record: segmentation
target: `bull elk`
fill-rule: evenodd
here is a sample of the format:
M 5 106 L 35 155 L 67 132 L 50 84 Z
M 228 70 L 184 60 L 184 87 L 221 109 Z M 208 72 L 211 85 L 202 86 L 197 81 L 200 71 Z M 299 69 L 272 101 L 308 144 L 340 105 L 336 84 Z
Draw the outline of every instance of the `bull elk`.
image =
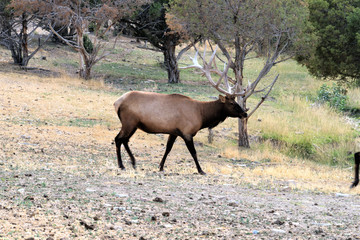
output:
M 160 164 L 160 171 L 163 171 L 166 158 L 171 150 L 177 137 L 181 137 L 185 141 L 186 145 L 194 160 L 199 174 L 206 174 L 200 167 L 193 141 L 193 138 L 201 128 L 213 128 L 228 117 L 242 118 L 246 118 L 247 114 L 244 110 L 235 100 L 235 96 L 228 95 L 224 96 L 220 95 L 218 100 L 205 102 L 195 100 L 183 95 L 177 94 L 168 94 L 170 95 L 148 92 L 132 91 L 126 93 L 119 98 L 114 104 L 115 109 L 122 124 L 122 127 L 119 133 L 115 138 L 116 150 L 119 168 L 125 169 L 121 157 L 121 145 L 123 144 L 131 160 L 133 166 L 135 169 L 135 159 L 128 145 L 129 140 L 138 128 L 148 133 L 152 133 L 169 134 L 165 153 Z
M 353 188 L 357 186 L 359 182 L 359 173 L 360 157 L 360 152 L 358 152 L 354 154 L 355 164 L 355 175 L 354 180 L 351 186 L 349 187 L 352 188 Z
M 165 152 L 160 164 L 160 171 L 163 171 L 164 165 L 167 157 L 172 148 L 177 137 L 181 137 L 185 141 L 186 145 L 194 160 L 199 174 L 205 174 L 201 168 L 198 161 L 196 151 L 193 142 L 193 138 L 200 129 L 207 128 L 211 129 L 223 121 L 228 117 L 242 118 L 248 118 L 253 112 L 246 114 L 247 110 L 236 102 L 235 97 L 243 96 L 244 97 L 246 93 L 237 83 L 233 85 L 231 80 L 227 74 L 229 68 L 232 64 L 231 59 L 222 72 L 215 65 L 216 48 L 208 62 L 205 61 L 206 47 L 203 56 L 200 56 L 203 62 L 203 67 L 198 63 L 197 58 L 199 55 L 197 50 L 194 58 L 192 58 L 193 64 L 184 68 L 194 68 L 200 70 L 209 81 L 209 83 L 221 93 L 217 101 L 201 102 L 179 94 L 174 94 L 166 95 L 164 94 L 134 91 L 126 93 L 119 98 L 114 104 L 116 112 L 123 126 L 115 139 L 118 164 L 121 169 L 125 169 L 121 157 L 121 145 L 123 144 L 130 157 L 133 166 L 135 169 L 135 159 L 128 145 L 128 141 L 138 128 L 148 133 L 156 133 L 169 134 Z M 219 79 L 215 82 L 212 78 L 212 74 L 218 75 Z M 220 84 L 223 80 L 223 85 Z

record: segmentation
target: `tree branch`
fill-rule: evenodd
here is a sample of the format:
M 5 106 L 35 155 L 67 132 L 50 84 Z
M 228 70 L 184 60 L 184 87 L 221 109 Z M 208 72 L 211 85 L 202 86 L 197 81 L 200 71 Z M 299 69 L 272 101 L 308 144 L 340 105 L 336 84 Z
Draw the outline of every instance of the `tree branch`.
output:
M 73 44 L 71 44 L 71 42 L 63 37 L 55 31 L 51 25 L 52 24 L 48 24 L 49 27 L 54 34 L 63 41 L 70 47 L 76 50 L 76 51 L 80 51 L 81 49 L 81 47 Z
M 269 87 L 270 87 L 268 91 L 265 96 L 263 96 L 259 102 L 255 107 L 249 114 L 248 112 L 248 120 L 253 114 L 261 105 L 266 99 L 271 91 L 279 76 L 279 74 L 278 74 L 273 81 L 269 86 L 263 89 L 264 90 Z

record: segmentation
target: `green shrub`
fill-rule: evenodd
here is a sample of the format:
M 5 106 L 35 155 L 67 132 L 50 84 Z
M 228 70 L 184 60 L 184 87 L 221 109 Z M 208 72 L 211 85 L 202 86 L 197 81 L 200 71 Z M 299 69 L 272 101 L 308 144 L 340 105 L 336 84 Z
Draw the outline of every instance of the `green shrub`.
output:
M 90 23 L 88 27 L 88 31 L 92 33 L 95 32 L 96 27 L 96 23 L 94 22 L 90 22 Z
M 325 84 L 323 84 L 320 88 L 317 93 L 317 100 L 322 103 L 328 103 L 330 107 L 337 109 L 342 111 L 346 109 L 348 98 L 346 95 L 346 90 L 340 86 L 335 84 L 334 83 L 332 87 L 330 87 Z
M 83 37 L 83 42 L 85 50 L 89 53 L 92 53 L 93 51 L 93 45 L 89 37 L 87 36 L 89 35 L 84 34 Z

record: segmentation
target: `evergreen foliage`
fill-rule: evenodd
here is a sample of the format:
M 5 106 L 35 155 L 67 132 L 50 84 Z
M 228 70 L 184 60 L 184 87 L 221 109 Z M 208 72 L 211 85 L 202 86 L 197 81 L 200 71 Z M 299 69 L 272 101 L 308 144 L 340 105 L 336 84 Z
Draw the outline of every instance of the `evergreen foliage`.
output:
M 307 54 L 298 56 L 297 60 L 301 63 L 305 64 L 311 74 L 317 77 L 327 79 L 335 79 L 348 81 L 351 80 L 357 80 L 359 85 L 360 72 L 360 0 L 309 0 L 310 22 L 313 26 L 313 30 L 318 39 L 314 51 Z

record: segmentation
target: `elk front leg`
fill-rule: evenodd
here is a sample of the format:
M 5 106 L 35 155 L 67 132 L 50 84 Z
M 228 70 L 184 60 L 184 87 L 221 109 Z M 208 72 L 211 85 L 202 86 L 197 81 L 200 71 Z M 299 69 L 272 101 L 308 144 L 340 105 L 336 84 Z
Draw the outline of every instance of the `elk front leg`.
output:
M 193 137 L 185 137 L 187 136 L 183 137 L 184 140 L 188 149 L 192 156 L 194 160 L 199 174 L 203 175 L 207 175 L 206 174 L 201 168 L 197 158 L 197 154 L 195 149 L 193 141 Z

